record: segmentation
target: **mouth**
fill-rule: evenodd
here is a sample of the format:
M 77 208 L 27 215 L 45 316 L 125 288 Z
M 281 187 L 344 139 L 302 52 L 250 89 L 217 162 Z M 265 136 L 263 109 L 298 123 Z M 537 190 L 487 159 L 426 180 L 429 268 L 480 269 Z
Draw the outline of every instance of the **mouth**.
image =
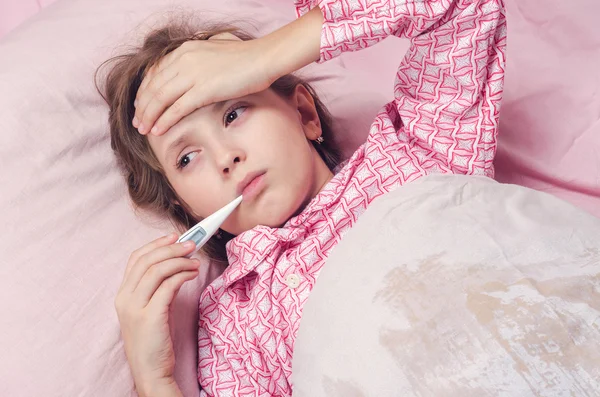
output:
M 265 171 L 261 171 L 257 172 L 252 172 L 246 175 L 242 181 L 238 183 L 236 191 L 237 195 L 243 195 L 244 201 L 249 200 L 255 197 L 264 187 L 264 179 Z

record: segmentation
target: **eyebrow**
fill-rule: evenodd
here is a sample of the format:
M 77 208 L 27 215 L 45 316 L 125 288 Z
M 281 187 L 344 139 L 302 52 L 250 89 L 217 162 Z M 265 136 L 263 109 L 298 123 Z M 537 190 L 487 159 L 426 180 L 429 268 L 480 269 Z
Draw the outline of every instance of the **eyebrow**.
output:
M 178 148 L 186 139 L 185 130 L 179 134 L 179 136 L 175 139 L 170 143 L 169 143 L 165 152 L 165 159 L 169 159 L 171 152 Z M 215 115 L 222 112 L 222 109 L 226 106 L 228 102 L 235 100 L 233 99 L 223 101 L 215 102 L 208 106 L 210 109 L 211 114 Z

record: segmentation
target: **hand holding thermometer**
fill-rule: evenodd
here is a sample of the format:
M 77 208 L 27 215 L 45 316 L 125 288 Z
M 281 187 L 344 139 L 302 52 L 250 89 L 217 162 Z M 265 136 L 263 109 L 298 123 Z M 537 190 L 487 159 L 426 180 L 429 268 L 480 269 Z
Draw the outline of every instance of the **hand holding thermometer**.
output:
M 194 241 L 196 245 L 195 250 L 185 256 L 189 258 L 195 253 L 216 233 L 222 224 L 227 218 L 238 206 L 242 201 L 242 196 L 240 195 L 239 197 L 209 216 L 197 224 L 180 236 L 177 242 L 184 242 L 190 240 Z

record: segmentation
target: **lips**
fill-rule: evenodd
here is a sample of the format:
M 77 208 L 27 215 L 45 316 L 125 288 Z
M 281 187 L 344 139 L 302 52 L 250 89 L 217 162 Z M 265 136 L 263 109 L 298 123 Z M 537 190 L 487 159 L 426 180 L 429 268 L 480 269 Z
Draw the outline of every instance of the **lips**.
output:
M 243 194 L 245 189 L 250 185 L 258 178 L 265 174 L 265 171 L 260 171 L 256 172 L 252 172 L 246 175 L 242 181 L 238 183 L 237 187 L 236 192 L 238 196 Z

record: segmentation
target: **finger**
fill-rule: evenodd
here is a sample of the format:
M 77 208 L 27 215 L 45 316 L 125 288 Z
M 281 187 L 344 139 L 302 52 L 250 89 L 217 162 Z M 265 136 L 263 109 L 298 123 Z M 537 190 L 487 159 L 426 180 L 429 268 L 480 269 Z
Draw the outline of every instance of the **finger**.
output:
M 184 47 L 181 46 L 162 57 L 157 64 L 157 72 L 160 72 L 171 65 L 174 61 L 180 57 L 183 53 L 187 51 Z
M 154 74 L 154 67 L 151 67 L 146 73 L 142 80 L 142 81 L 136 93 L 136 96 L 134 100 L 134 116 L 132 120 L 132 124 L 136 129 L 139 127 L 141 114 L 139 109 L 140 109 L 139 99 L 146 88 L 151 81 Z
M 193 86 L 163 112 L 154 125 L 156 129 L 151 133 L 158 136 L 163 134 L 184 117 L 195 111 L 195 110 L 219 100 L 215 99 L 209 102 L 205 102 L 201 99 L 197 99 L 201 96 L 196 91 L 195 86 Z
M 176 49 L 162 58 L 149 68 L 147 73 L 145 77 L 139 87 L 138 92 L 146 88 L 152 79 L 152 77 L 161 72 L 171 64 L 179 55 Z
M 146 77 L 150 78 L 144 78 L 138 89 L 138 93 L 146 88 L 149 83 L 154 75 L 162 71 L 173 63 L 185 50 L 181 46 L 166 55 L 154 64 L 148 71 Z M 136 98 L 137 101 L 137 95 Z
M 188 91 L 193 87 L 193 82 L 186 78 L 176 76 L 157 90 L 146 106 L 141 121 L 144 126 L 146 126 L 146 132 L 149 131 L 156 134 L 152 129 L 155 123 L 165 110 L 174 103 Z
M 191 240 L 191 244 L 179 243 L 159 247 L 141 256 L 138 260 L 132 267 L 127 279 L 123 282 L 123 288 L 131 292 L 135 290 L 141 279 L 149 268 L 154 265 L 165 260 L 177 257 L 182 257 L 194 251 L 196 245 Z
M 175 68 L 169 68 L 159 72 L 154 72 L 149 82 L 145 88 L 140 88 L 137 93 L 137 106 L 135 110 L 135 115 L 132 123 L 135 127 L 137 122 L 138 131 L 143 134 L 147 133 L 150 130 L 143 123 L 144 116 L 147 105 L 159 89 L 166 83 L 177 75 L 177 72 Z
M 139 98 L 141 93 L 145 90 L 152 80 L 153 77 L 156 73 L 156 65 L 152 65 L 146 72 L 138 89 L 136 93 L 136 96 L 134 100 L 134 108 L 136 108 L 136 112 L 139 107 Z M 137 126 L 138 124 L 139 126 L 139 120 L 137 124 L 135 122 L 134 125 L 137 129 Z M 137 117 L 137 112 L 136 115 Z
M 174 275 L 164 281 L 157 290 L 150 300 L 147 306 L 150 310 L 154 310 L 160 313 L 167 310 L 182 286 L 186 282 L 194 279 L 198 276 L 199 272 L 198 270 L 194 271 L 185 271 Z
M 134 251 L 130 256 L 125 270 L 124 279 L 127 278 L 133 266 L 139 259 L 143 255 L 160 247 L 169 245 L 176 241 L 178 236 L 176 233 L 171 233 L 171 234 L 158 238 L 143 246 Z
M 138 93 L 146 88 L 147 86 L 151 81 L 153 76 L 154 76 L 156 68 L 156 65 L 152 65 L 147 71 L 139 87 L 138 88 Z M 136 97 L 136 101 L 138 99 L 137 95 Z
M 174 258 L 156 264 L 150 267 L 143 276 L 133 294 L 134 298 L 139 306 L 140 307 L 146 306 L 159 287 L 165 280 L 174 275 L 186 271 L 197 271 L 200 265 L 200 261 L 196 259 L 180 258 Z

